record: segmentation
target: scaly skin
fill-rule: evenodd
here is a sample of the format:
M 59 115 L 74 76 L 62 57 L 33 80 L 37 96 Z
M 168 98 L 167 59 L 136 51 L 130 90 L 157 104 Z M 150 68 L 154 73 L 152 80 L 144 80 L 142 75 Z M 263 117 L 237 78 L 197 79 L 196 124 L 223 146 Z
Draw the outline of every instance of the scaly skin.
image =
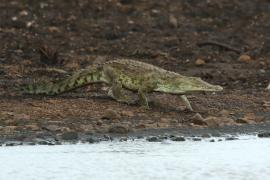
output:
M 213 92 L 222 90 L 223 88 L 217 85 L 212 85 L 196 77 L 187 77 L 174 72 L 168 71 L 150 64 L 132 60 L 124 59 L 119 59 L 100 64 L 90 66 L 83 70 L 77 72 L 66 79 L 55 83 L 49 83 L 41 85 L 30 85 L 24 88 L 24 92 L 30 94 L 38 94 L 55 95 L 69 91 L 93 83 L 105 83 L 111 86 L 108 95 L 121 102 L 131 103 L 133 101 L 123 93 L 124 88 L 138 93 L 139 101 L 142 106 L 149 108 L 146 94 L 150 92 L 161 92 L 181 95 L 181 99 L 189 110 L 193 110 L 185 94 L 192 92 L 208 91 Z

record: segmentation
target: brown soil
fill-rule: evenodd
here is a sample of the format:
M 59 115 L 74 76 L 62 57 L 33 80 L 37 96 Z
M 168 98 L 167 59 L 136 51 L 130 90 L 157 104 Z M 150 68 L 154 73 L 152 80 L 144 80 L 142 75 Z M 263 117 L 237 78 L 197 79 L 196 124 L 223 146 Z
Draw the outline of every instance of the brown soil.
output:
M 0 131 L 1 139 L 26 134 L 23 138 L 49 133 L 59 136 L 67 132 L 76 132 L 88 134 L 103 133 L 125 133 L 148 129 L 204 127 L 219 127 L 223 125 L 237 125 L 259 123 L 270 121 L 270 91 L 265 89 L 270 82 L 270 0 L 259 0 L 239 1 L 227 0 L 195 1 L 185 0 L 181 1 L 107 0 L 46 1 L 14 0 L 0 2 Z M 55 68 L 62 69 L 70 73 L 98 61 L 102 61 L 114 57 L 125 57 L 153 64 L 184 75 L 198 76 L 208 82 L 221 85 L 225 88 L 224 92 L 213 94 L 192 94 L 188 96 L 196 112 L 186 112 L 180 101 L 179 97 L 162 94 L 150 94 L 151 108 L 148 112 L 136 105 L 131 106 L 113 101 L 105 96 L 105 85 L 95 85 L 56 97 L 44 97 L 20 95 L 14 88 L 41 79 L 56 79 L 63 78 L 66 74 L 56 71 L 52 71 L 48 68 Z

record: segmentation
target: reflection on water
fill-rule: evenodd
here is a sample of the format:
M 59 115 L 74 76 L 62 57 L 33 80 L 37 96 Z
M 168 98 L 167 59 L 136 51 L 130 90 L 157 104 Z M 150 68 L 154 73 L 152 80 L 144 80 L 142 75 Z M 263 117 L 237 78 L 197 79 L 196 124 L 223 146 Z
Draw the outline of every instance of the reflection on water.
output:
M 270 178 L 270 139 L 259 139 L 253 136 L 243 136 L 238 140 L 232 141 L 210 142 L 206 139 L 199 142 L 190 141 L 180 142 L 176 142 L 166 141 L 157 143 L 149 142 L 142 140 L 123 142 L 104 142 L 97 144 L 64 145 L 54 146 L 28 146 L 6 147 L 0 147 L 0 156 L 1 160 L 0 167 L 0 179 L 25 180 L 49 180 L 73 180 L 96 179 L 105 180 L 116 179 L 114 180 L 129 179 L 139 180 L 144 179 L 167 179 L 172 180 L 187 179 L 209 179 L 214 180 L 218 179 L 239 180 L 265 180 Z

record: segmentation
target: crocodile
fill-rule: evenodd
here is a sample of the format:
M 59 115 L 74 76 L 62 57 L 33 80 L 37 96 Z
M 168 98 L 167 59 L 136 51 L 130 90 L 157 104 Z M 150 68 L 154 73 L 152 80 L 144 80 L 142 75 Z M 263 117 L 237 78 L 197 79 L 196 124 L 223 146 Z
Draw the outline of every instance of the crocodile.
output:
M 29 94 L 33 94 L 56 95 L 70 91 L 80 87 L 94 83 L 104 83 L 109 85 L 108 95 L 117 101 L 130 104 L 134 102 L 131 97 L 126 95 L 125 90 L 129 90 L 138 93 L 138 100 L 139 104 L 149 110 L 149 107 L 147 97 L 147 93 L 154 92 L 161 92 L 179 95 L 182 101 L 188 110 L 193 111 L 193 109 L 189 101 L 186 96 L 186 94 L 194 92 L 214 92 L 223 90 L 222 86 L 209 84 L 198 77 L 190 77 L 160 68 L 151 64 L 129 59 L 116 59 L 103 63 L 90 65 L 86 68 L 76 72 L 72 75 L 60 81 L 40 84 L 30 84 L 23 88 L 23 92 Z

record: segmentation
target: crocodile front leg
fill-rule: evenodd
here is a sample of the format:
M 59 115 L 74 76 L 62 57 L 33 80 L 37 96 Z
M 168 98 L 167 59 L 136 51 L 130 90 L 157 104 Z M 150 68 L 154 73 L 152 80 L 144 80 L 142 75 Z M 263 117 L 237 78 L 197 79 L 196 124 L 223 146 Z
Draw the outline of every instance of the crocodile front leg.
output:
M 189 101 L 185 95 L 182 95 L 180 96 L 182 101 L 185 105 L 188 110 L 193 111 L 193 109 Z

